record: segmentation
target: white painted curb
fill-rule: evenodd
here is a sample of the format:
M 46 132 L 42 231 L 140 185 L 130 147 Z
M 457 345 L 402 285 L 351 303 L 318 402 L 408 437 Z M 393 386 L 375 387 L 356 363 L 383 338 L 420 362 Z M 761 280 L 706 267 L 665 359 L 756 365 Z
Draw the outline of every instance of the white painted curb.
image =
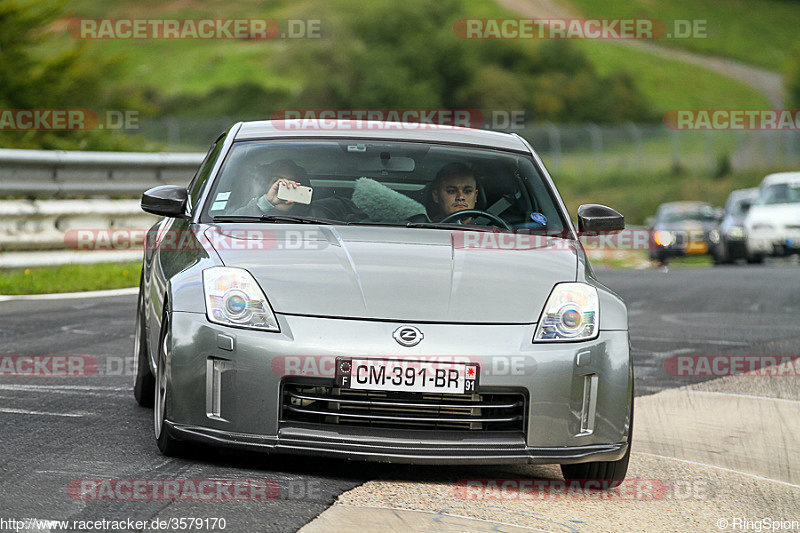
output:
M 81 299 L 120 296 L 138 295 L 138 287 L 131 287 L 129 288 L 82 292 L 42 294 L 28 295 L 0 295 L 0 301 L 21 300 L 50 300 L 73 299 Z

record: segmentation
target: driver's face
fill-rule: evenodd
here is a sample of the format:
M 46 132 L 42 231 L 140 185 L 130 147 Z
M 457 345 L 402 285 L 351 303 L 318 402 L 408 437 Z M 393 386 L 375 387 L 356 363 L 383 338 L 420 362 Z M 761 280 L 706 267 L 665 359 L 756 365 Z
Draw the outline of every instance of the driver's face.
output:
M 475 208 L 477 197 L 477 188 L 475 179 L 471 174 L 453 176 L 443 179 L 439 185 L 439 188 L 432 191 L 434 202 L 438 204 L 442 215 L 445 217 L 462 210 Z

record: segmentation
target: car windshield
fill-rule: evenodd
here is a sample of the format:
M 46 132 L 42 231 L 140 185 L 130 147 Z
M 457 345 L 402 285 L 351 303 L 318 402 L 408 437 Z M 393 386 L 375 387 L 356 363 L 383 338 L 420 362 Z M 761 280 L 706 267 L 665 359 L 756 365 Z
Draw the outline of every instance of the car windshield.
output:
M 693 221 L 708 222 L 716 220 L 714 210 L 711 206 L 705 205 L 699 206 L 693 206 L 678 208 L 674 208 L 664 211 L 659 218 L 663 222 L 670 222 Z
M 800 203 L 800 182 L 796 183 L 782 183 L 771 185 L 762 191 L 760 202 L 763 205 L 795 203 Z
M 747 213 L 747 209 L 745 207 L 753 202 L 753 197 L 739 197 L 731 200 L 728 207 L 727 212 L 734 216 L 741 216 Z
M 397 142 L 366 140 L 248 141 L 234 144 L 204 206 L 201 221 L 256 221 L 283 223 L 309 222 L 390 225 L 443 228 L 453 225 L 546 231 L 561 234 L 566 227 L 549 188 L 529 156 L 496 150 L 411 142 Z

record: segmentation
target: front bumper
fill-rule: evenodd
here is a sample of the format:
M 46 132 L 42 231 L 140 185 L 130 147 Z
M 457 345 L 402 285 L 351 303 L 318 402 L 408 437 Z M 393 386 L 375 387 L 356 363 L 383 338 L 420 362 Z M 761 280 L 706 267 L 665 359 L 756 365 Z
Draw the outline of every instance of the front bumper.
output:
M 590 461 L 616 461 L 624 456 L 628 448 L 628 442 L 608 444 L 561 447 L 527 447 L 522 439 L 498 439 L 479 437 L 445 440 L 433 435 L 427 440 L 401 438 L 391 435 L 382 435 L 378 432 L 368 435 L 348 434 L 340 432 L 296 429 L 280 430 L 278 437 L 266 437 L 258 435 L 234 433 L 193 426 L 180 425 L 167 421 L 165 427 L 173 438 L 216 446 L 250 451 L 316 455 L 320 456 L 381 462 L 422 464 L 512 464 L 517 463 L 542 464 L 566 464 Z
M 623 456 L 627 448 L 632 385 L 628 332 L 624 330 L 602 330 L 598 339 L 578 343 L 531 344 L 535 325 L 484 325 L 414 324 L 425 332 L 424 341 L 412 348 L 402 347 L 391 337 L 394 330 L 405 323 L 277 315 L 282 332 L 269 333 L 232 328 L 209 323 L 203 313 L 172 312 L 172 345 L 167 366 L 168 393 L 167 428 L 175 438 L 238 448 L 396 462 L 433 463 L 562 463 L 616 460 Z M 468 357 L 481 365 L 479 388 L 524 390 L 528 399 L 521 431 L 507 432 L 401 429 L 325 424 L 304 424 L 281 419 L 282 384 L 290 377 L 331 379 L 336 356 L 411 357 Z M 584 388 L 591 379 L 595 389 L 590 407 L 592 426 L 587 432 L 585 418 L 587 402 Z M 222 370 L 213 379 L 208 373 L 216 360 Z

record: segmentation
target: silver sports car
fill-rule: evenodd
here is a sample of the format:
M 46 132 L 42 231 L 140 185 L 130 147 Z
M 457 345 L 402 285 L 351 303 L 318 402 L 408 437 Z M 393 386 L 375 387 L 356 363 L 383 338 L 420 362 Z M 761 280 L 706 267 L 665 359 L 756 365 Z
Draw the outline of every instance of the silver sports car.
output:
M 625 227 L 622 214 L 595 203 L 578 208 L 576 230 L 549 174 L 531 146 L 518 135 L 452 127 L 378 122 L 309 124 L 269 121 L 238 123 L 216 140 L 188 187 L 158 186 L 142 195 L 142 209 L 164 217 L 148 231 L 137 313 L 135 398 L 142 406 L 154 406 L 155 437 L 163 454 L 177 454 L 193 442 L 255 450 L 322 455 L 351 459 L 438 464 L 513 463 L 557 463 L 568 480 L 604 480 L 608 488 L 621 482 L 627 470 L 632 430 L 633 390 L 626 304 L 596 279 L 578 237 L 579 232 L 615 232 Z

